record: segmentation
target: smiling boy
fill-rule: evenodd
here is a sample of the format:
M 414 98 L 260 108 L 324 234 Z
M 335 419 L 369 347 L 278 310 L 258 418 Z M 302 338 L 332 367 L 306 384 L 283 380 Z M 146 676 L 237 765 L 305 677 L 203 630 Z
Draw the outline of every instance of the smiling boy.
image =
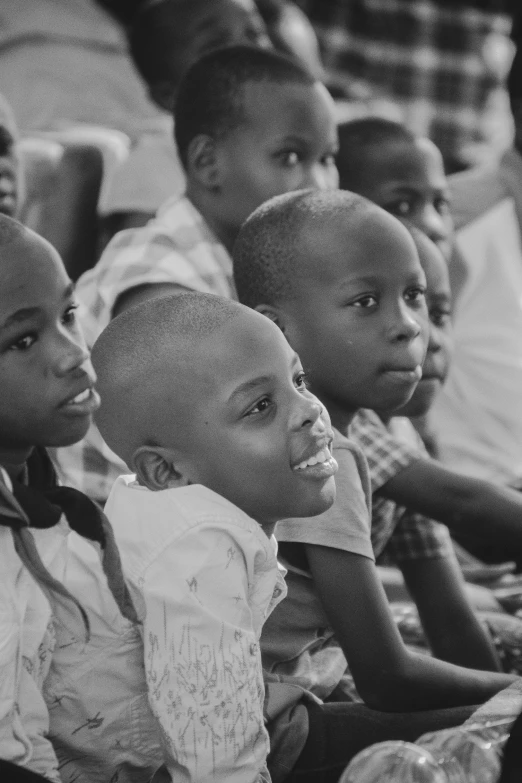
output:
M 186 196 L 168 201 L 148 227 L 121 232 L 110 243 L 97 266 L 80 279 L 76 293 L 85 310 L 82 322 L 90 346 L 115 315 L 148 298 L 190 289 L 235 298 L 231 249 L 240 226 L 253 209 L 271 196 L 304 187 L 336 188 L 338 178 L 333 157 L 338 145 L 333 103 L 325 88 L 293 61 L 272 52 L 239 46 L 210 53 L 189 69 L 180 87 L 175 110 L 177 147 L 187 175 Z M 125 468 L 92 427 L 84 443 L 57 456 L 67 482 L 84 490 L 95 499 L 105 501 L 113 481 Z
M 329 451 L 332 435 L 327 413 L 305 386 L 300 361 L 277 328 L 262 316 L 221 297 L 194 293 L 148 301 L 114 319 L 96 343 L 93 351 L 102 402 L 97 423 L 109 446 L 138 474 L 117 479 L 105 508 L 114 529 L 142 628 L 130 628 L 111 611 L 98 572 L 78 540 L 66 584 L 73 594 L 81 595 L 93 621 L 91 645 L 61 628 L 48 691 L 52 736 L 61 762 L 63 780 L 108 781 L 123 769 L 145 781 L 164 763 L 173 780 L 250 783 L 267 780 L 265 766 L 269 743 L 263 720 L 264 693 L 258 642 L 264 620 L 287 591 L 276 561 L 272 532 L 278 519 L 296 513 L 305 516 L 319 513 L 334 502 L 336 464 Z M 102 718 L 97 725 L 86 726 L 94 714 Z

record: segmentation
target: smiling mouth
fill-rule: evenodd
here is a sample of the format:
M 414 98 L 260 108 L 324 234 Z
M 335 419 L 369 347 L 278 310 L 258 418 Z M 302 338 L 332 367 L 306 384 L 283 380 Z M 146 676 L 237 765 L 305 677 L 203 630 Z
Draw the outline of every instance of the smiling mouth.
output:
M 309 458 L 294 466 L 293 470 L 304 476 L 317 479 L 324 479 L 328 478 L 336 473 L 338 468 L 337 462 L 332 455 L 329 446 L 324 446 Z

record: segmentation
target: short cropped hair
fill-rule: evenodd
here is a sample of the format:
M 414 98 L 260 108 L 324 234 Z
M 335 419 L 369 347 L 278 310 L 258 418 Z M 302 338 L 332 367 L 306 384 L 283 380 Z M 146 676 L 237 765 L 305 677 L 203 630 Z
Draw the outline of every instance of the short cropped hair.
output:
M 173 389 L 177 380 L 182 382 L 184 373 L 197 361 L 197 349 L 207 337 L 216 332 L 232 319 L 238 316 L 243 308 L 238 303 L 214 295 L 192 292 L 148 300 L 124 312 L 113 319 L 97 340 L 92 351 L 92 361 L 97 374 L 102 403 L 96 420 L 102 435 L 110 447 L 129 464 L 135 449 L 149 437 L 148 427 L 151 415 L 161 417 L 163 413 L 154 402 Z M 169 389 L 157 388 L 155 381 L 156 369 L 173 362 L 176 367 Z
M 13 218 L 0 213 L 0 268 L 1 266 L 2 257 L 1 250 L 12 243 L 37 237 L 38 235 Z
M 217 50 L 204 56 L 187 71 L 180 84 L 174 109 L 175 137 L 181 162 L 186 166 L 188 145 L 198 134 L 206 134 L 217 140 L 244 122 L 243 101 L 243 89 L 247 83 L 293 83 L 307 85 L 316 84 L 316 78 L 294 60 L 282 54 L 249 46 L 240 45 Z
M 339 149 L 336 159 L 340 177 L 340 187 L 350 189 L 350 180 L 353 172 L 360 172 L 360 167 L 359 153 L 363 150 L 391 142 L 400 141 L 412 144 L 416 141 L 417 137 L 402 123 L 379 117 L 366 117 L 344 122 L 338 125 Z
M 273 305 L 292 298 L 295 280 L 299 277 L 302 262 L 303 236 L 304 228 L 313 234 L 314 224 L 336 219 L 339 214 L 348 222 L 363 212 L 378 208 L 367 199 L 357 194 L 339 190 L 324 191 L 302 190 L 274 197 L 256 209 L 245 222 L 240 230 L 233 251 L 235 284 L 240 302 L 252 308 L 262 304 Z

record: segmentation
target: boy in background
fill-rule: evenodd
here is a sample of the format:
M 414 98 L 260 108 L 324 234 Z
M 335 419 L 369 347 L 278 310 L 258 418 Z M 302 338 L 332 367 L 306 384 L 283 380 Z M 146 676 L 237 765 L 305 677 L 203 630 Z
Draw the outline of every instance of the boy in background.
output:
M 208 294 L 192 293 L 145 302 L 114 319 L 97 341 L 93 353 L 102 401 L 98 421 L 105 440 L 138 475 L 119 477 L 106 504 L 141 625 L 131 625 L 118 616 L 98 563 L 81 540 L 74 540 L 66 585 L 73 595 L 81 597 L 92 621 L 91 640 L 88 644 L 65 615 L 57 630 L 57 649 L 47 687 L 52 737 L 60 759 L 62 780 L 95 783 L 117 780 L 148 781 L 164 763 L 173 781 L 256 783 L 269 780 L 266 770 L 268 739 L 263 716 L 264 692 L 258 639 L 265 619 L 287 591 L 277 564 L 274 526 L 282 516 L 318 514 L 330 506 L 335 495 L 336 464 L 330 453 L 332 433 L 327 412 L 305 385 L 300 361 L 279 330 L 264 317 L 234 302 Z
M 426 518 L 385 518 L 371 540 L 368 510 L 354 492 L 354 458 L 363 488 L 369 493 L 367 467 L 359 449 L 349 441 L 352 419 L 362 405 L 384 412 L 405 405 L 419 382 L 427 344 L 425 278 L 410 234 L 398 221 L 362 197 L 340 191 L 329 193 L 305 192 L 281 196 L 256 210 L 241 229 L 234 251 L 235 278 L 240 300 L 262 312 L 278 324 L 293 347 L 300 352 L 310 386 L 328 408 L 335 428 L 334 453 L 339 464 L 337 498 L 332 508 L 311 525 L 305 520 L 286 520 L 278 525 L 279 553 L 288 569 L 289 596 L 268 621 L 262 639 L 263 660 L 269 689 L 274 681 L 299 685 L 322 699 L 354 699 L 350 682 L 346 691 L 344 679 L 347 663 L 361 699 L 374 710 L 403 714 L 396 717 L 406 737 L 408 725 L 421 734 L 422 711 L 483 701 L 511 680 L 500 673 L 494 649 L 467 602 L 447 530 Z M 433 651 L 445 661 L 408 651 L 401 640 L 373 561 L 391 538 L 415 598 Z M 349 704 L 326 710 L 324 704 L 310 710 L 310 725 L 325 724 L 324 736 L 344 736 L 344 752 L 355 751 L 360 739 Z M 293 770 L 318 770 L 321 763 L 342 769 L 343 756 L 310 738 Z M 274 776 L 281 770 L 276 758 Z
M 82 321 L 88 342 L 91 346 L 114 315 L 146 299 L 189 289 L 235 298 L 230 251 L 243 220 L 270 196 L 304 187 L 335 188 L 338 180 L 334 157 L 338 145 L 333 103 L 325 88 L 297 64 L 279 54 L 250 47 L 232 47 L 206 55 L 188 71 L 180 86 L 175 113 L 177 146 L 187 177 L 186 195 L 166 202 L 148 227 L 122 232 L 112 240 L 96 267 L 81 277 L 76 291 L 84 310 Z M 59 466 L 68 483 L 79 488 L 96 500 L 105 501 L 115 478 L 127 469 L 108 448 L 94 427 L 80 446 L 58 454 Z
M 115 172 L 103 211 L 107 213 L 106 224 L 108 239 L 117 231 L 146 224 L 165 200 L 184 192 L 185 176 L 173 142 L 174 132 L 172 118 L 176 96 L 183 74 L 201 57 L 216 49 L 234 45 L 247 45 L 269 48 L 270 43 L 266 29 L 253 0 L 161 0 L 154 3 L 143 3 L 137 10 L 129 30 L 129 50 L 137 70 L 146 84 L 150 99 L 164 114 L 164 133 L 144 133 L 132 148 L 128 160 Z

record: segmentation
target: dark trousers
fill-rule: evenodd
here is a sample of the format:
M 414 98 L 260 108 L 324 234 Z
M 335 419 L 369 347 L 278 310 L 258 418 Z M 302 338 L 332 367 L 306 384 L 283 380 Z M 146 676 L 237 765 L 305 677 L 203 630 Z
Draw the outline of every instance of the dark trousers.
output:
M 358 752 L 372 744 L 387 740 L 397 740 L 414 741 L 424 733 L 461 725 L 477 707 L 462 707 L 407 713 L 386 713 L 373 710 L 362 704 L 345 702 L 306 705 L 309 715 L 309 733 L 306 744 L 291 773 L 284 783 L 336 783 L 348 763 Z
M 49 783 L 48 779 L 28 769 L 0 759 L 0 779 L 1 783 Z

